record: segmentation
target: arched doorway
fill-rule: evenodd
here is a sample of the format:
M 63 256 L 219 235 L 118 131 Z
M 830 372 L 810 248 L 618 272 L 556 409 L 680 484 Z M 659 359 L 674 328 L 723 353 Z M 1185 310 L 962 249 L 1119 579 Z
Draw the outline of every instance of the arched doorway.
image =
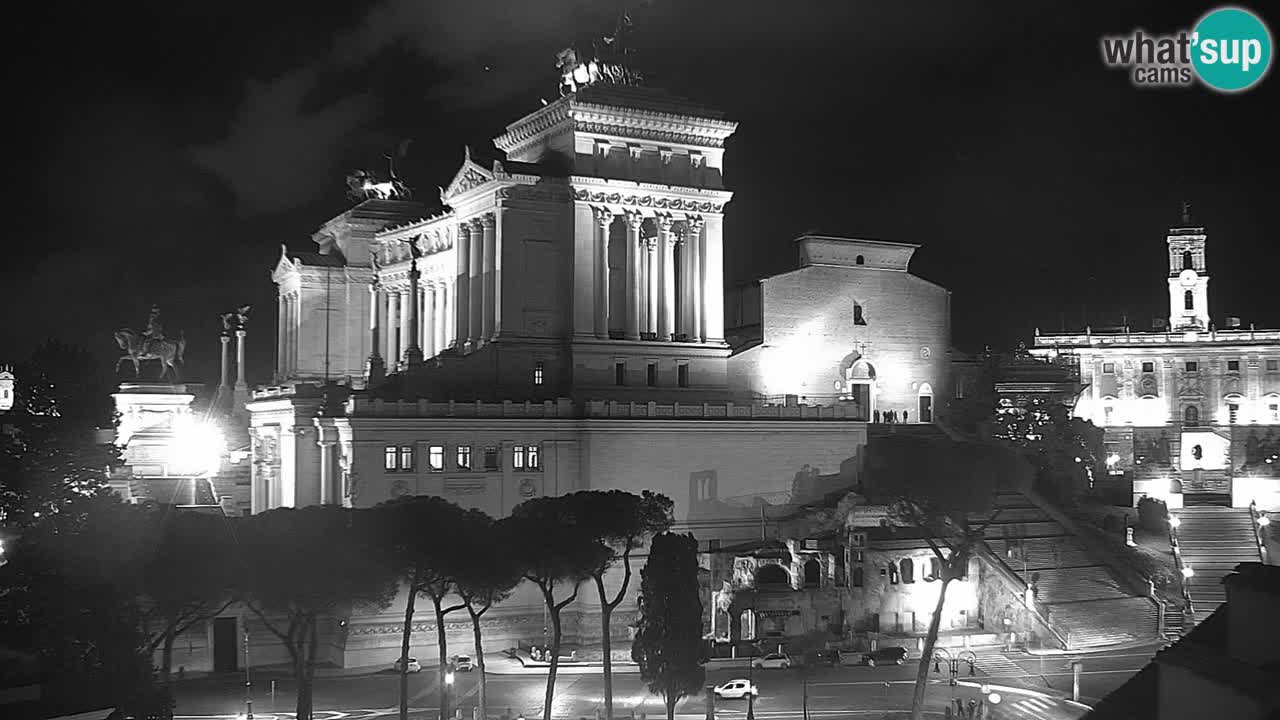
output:
M 755 574 L 755 579 L 757 588 L 764 589 L 774 589 L 789 588 L 791 583 L 790 573 L 780 565 L 771 563 L 759 567 Z
M 870 420 L 874 412 L 875 396 L 876 368 L 864 358 L 859 356 L 855 361 L 850 364 L 844 372 L 846 389 L 845 394 L 846 399 L 855 403 L 864 418 Z
M 821 566 L 817 559 L 811 559 L 804 564 L 804 586 L 807 588 L 816 588 L 821 586 Z
M 918 392 L 918 406 L 917 417 L 919 422 L 924 423 L 933 423 L 933 390 L 931 386 L 928 382 L 922 382 L 919 387 Z

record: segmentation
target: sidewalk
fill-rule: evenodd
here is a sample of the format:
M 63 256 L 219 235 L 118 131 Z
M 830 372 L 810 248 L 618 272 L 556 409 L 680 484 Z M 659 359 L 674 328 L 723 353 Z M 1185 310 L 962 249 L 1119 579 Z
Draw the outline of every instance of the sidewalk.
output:
M 1028 648 L 1015 650 L 1005 654 L 1023 653 L 1033 656 L 1085 656 L 1102 654 L 1113 651 L 1144 648 L 1159 646 L 1159 650 L 1170 645 L 1171 641 L 1160 639 L 1146 639 L 1101 647 L 1097 647 L 1075 650 L 1067 650 L 1052 648 Z

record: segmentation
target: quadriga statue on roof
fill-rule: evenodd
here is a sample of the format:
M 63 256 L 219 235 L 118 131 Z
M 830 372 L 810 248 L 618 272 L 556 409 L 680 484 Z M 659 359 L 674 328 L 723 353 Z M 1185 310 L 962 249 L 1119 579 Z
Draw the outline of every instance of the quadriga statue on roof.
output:
M 114 336 L 118 345 L 125 353 L 117 362 L 116 371 L 119 372 L 121 365 L 127 361 L 132 362 L 135 370 L 135 377 L 140 376 L 140 368 L 142 361 L 159 360 L 161 367 L 160 380 L 164 380 L 168 375 L 174 383 L 181 381 L 178 366 L 182 364 L 185 347 L 185 338 L 181 331 L 178 340 L 167 339 L 164 335 L 159 306 L 152 306 L 145 330 L 141 331 L 126 328 L 115 332 Z

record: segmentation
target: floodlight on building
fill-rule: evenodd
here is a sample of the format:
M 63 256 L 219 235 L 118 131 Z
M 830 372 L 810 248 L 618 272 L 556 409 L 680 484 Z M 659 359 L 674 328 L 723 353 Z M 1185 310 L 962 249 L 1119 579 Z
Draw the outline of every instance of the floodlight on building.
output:
M 1114 467 L 1120 460 L 1119 454 L 1115 453 L 1111 453 L 1106 459 L 1106 463 L 1108 467 Z
M 1188 566 L 1184 566 L 1181 571 L 1184 578 L 1190 578 L 1194 576 L 1194 571 L 1192 567 Z
M 197 420 L 189 416 L 183 416 L 175 420 L 172 439 L 169 448 L 171 466 L 178 474 L 207 475 L 216 472 L 219 468 L 226 449 L 226 440 L 220 428 L 214 422 Z
M 1178 528 L 1181 523 L 1180 518 L 1176 515 L 1170 515 L 1168 521 L 1171 528 Z

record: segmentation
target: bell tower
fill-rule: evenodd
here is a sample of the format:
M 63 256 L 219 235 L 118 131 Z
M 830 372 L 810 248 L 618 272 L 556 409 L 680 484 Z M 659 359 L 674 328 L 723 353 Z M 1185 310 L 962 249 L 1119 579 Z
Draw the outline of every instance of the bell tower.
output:
M 1181 222 L 1170 229 L 1166 239 L 1168 247 L 1169 271 L 1168 277 L 1170 309 L 1169 318 L 1169 330 L 1208 330 L 1210 321 L 1209 316 L 1207 290 L 1209 278 L 1206 267 L 1205 248 L 1207 237 L 1202 226 L 1195 225 L 1191 218 L 1189 203 L 1183 202 L 1182 207 Z
M 14 387 L 15 379 L 11 368 L 7 366 L 0 366 L 0 411 L 6 411 L 12 409 L 14 402 Z

